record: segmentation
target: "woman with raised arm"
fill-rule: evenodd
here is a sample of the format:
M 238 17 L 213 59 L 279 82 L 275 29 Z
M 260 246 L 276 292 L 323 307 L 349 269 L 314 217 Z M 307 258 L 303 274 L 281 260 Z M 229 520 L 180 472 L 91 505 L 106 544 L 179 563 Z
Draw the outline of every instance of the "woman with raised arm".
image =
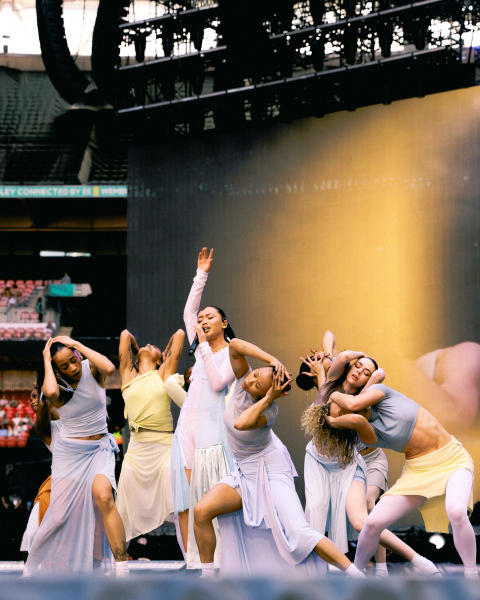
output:
M 358 532 L 362 531 L 369 511 L 367 491 L 370 483 L 368 477 L 373 470 L 372 482 L 387 487 L 386 476 L 389 468 L 384 466 L 385 454 L 375 457 L 370 462 L 369 467 L 363 466 L 357 449 L 375 445 L 377 438 L 374 428 L 360 415 L 350 415 L 350 429 L 331 428 L 332 415 L 345 414 L 332 399 L 341 390 L 346 395 L 357 398 L 366 394 L 373 384 L 383 381 L 385 373 L 374 360 L 358 352 L 347 351 L 340 354 L 326 376 L 324 371 L 325 357 L 323 353 L 310 358 L 302 359 L 309 371 L 303 370 L 301 374 L 317 382 L 319 389 L 315 402 L 303 415 L 302 424 L 305 431 L 314 437 L 307 447 L 305 466 L 306 513 L 310 523 L 321 530 L 328 529 L 330 537 L 343 549 L 352 535 L 352 527 Z M 418 554 L 391 532 L 386 529 L 381 532 L 376 550 L 377 565 L 376 572 L 378 577 L 388 576 L 385 548 L 399 554 L 427 574 L 439 573 L 435 565 Z M 330 506 L 330 518 L 327 525 L 327 517 Z M 346 515 L 351 526 L 347 528 Z
M 370 514 L 360 535 L 357 549 L 356 564 L 363 569 L 373 553 L 381 531 L 416 508 L 422 513 L 427 531 L 448 532 L 449 522 L 452 528 L 454 543 L 464 565 L 466 577 L 477 577 L 475 533 L 467 515 L 473 508 L 473 486 L 474 466 L 473 461 L 461 443 L 448 433 L 431 414 L 413 400 L 383 384 L 375 384 L 361 396 L 353 397 L 337 391 L 332 394 L 332 399 L 344 414 L 332 414 L 328 419 L 331 428 L 353 428 L 352 420 L 362 419 L 374 428 L 378 441 L 367 446 L 388 448 L 404 454 L 406 459 L 402 474 L 393 487 L 386 492 Z
M 42 389 L 44 398 L 56 408 L 62 421 L 62 430 L 56 441 L 52 465 L 52 487 L 50 508 L 45 515 L 31 548 L 23 576 L 33 576 L 41 565 L 42 573 L 49 572 L 72 574 L 83 572 L 92 572 L 94 564 L 94 546 L 97 520 L 102 522 L 115 560 L 117 578 L 128 576 L 128 567 L 124 526 L 114 503 L 115 477 L 115 461 L 114 454 L 118 449 L 115 439 L 107 430 L 105 377 L 112 374 L 115 368 L 109 359 L 67 336 L 62 336 L 48 340 L 43 352 L 44 368 L 38 375 L 37 387 Z
M 121 333 L 119 346 L 120 372 L 122 383 L 122 391 L 131 437 L 124 459 L 118 487 L 117 506 L 125 528 L 127 542 L 133 538 L 147 533 L 160 526 L 173 512 L 173 501 L 170 464 L 173 433 L 173 423 L 170 407 L 170 398 L 166 388 L 168 379 L 172 377 L 173 385 L 177 385 L 174 377 L 182 352 L 185 335 L 181 328 L 172 337 L 163 354 L 158 347 L 150 344 L 139 349 L 135 338 L 127 329 Z
M 172 446 L 172 476 L 175 514 L 179 516 L 180 529 L 187 560 L 187 568 L 200 568 L 200 561 L 193 531 L 193 508 L 202 497 L 231 470 L 233 464 L 222 416 L 225 409 L 225 396 L 235 377 L 230 363 L 228 351 L 229 341 L 235 336 L 223 310 L 214 306 L 208 306 L 199 311 L 202 294 L 213 262 L 213 248 L 209 254 L 206 247 L 198 255 L 197 272 L 184 311 L 184 318 L 189 344 L 198 335 L 199 344 L 195 352 L 195 362 L 187 395 L 181 411 Z M 216 560 L 218 566 L 220 559 L 220 545 L 219 543 Z M 219 538 L 218 524 L 214 524 Z
M 215 572 L 213 559 L 216 541 L 212 522 L 214 518 L 241 510 L 244 524 L 252 530 L 252 537 L 257 538 L 254 544 L 246 537 L 229 536 L 229 544 L 235 544 L 238 548 L 224 548 L 221 569 L 232 573 L 232 564 L 225 564 L 226 557 L 237 562 L 234 569 L 238 573 L 250 574 L 254 572 L 273 573 L 283 569 L 284 574 L 314 553 L 353 576 L 361 576 L 347 558 L 333 543 L 311 527 L 307 522 L 299 499 L 296 493 L 291 468 L 283 451 L 276 442 L 271 431 L 278 414 L 278 407 L 274 400 L 285 395 L 290 388 L 290 376 L 279 361 L 256 346 L 235 338 L 230 344 L 229 352 L 232 367 L 238 380 L 223 417 L 234 457 L 234 470 L 210 491 L 195 507 L 195 533 L 202 563 L 202 575 L 211 576 Z M 247 355 L 270 365 L 253 371 L 246 360 Z M 260 529 L 263 533 L 263 541 L 255 535 Z

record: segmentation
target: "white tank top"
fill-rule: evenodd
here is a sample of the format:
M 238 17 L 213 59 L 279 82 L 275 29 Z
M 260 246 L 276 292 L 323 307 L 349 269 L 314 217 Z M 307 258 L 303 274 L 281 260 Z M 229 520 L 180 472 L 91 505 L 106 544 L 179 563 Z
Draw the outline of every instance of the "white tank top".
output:
M 71 399 L 61 407 L 57 409 L 60 415 L 62 423 L 60 437 L 85 437 L 98 434 L 103 434 L 108 432 L 106 419 L 107 418 L 106 403 L 106 390 L 102 388 L 92 375 L 88 358 L 82 362 L 82 375 L 77 387 Z

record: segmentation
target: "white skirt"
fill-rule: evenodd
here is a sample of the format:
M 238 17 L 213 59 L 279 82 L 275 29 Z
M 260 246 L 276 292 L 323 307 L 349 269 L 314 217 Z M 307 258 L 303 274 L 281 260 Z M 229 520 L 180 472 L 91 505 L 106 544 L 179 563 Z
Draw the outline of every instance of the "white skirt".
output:
M 124 459 L 118 487 L 117 507 L 125 527 L 126 537 L 127 542 L 140 535 L 148 533 L 163 524 L 166 519 L 171 520 L 170 516 L 173 511 L 173 501 L 170 460 L 173 434 L 163 432 L 145 431 L 131 432 L 131 437 L 127 452 Z
M 25 552 L 29 552 L 32 545 L 34 539 L 39 528 L 39 512 L 40 504 L 38 501 L 33 507 L 30 514 L 25 532 L 24 533 L 21 544 L 20 551 Z

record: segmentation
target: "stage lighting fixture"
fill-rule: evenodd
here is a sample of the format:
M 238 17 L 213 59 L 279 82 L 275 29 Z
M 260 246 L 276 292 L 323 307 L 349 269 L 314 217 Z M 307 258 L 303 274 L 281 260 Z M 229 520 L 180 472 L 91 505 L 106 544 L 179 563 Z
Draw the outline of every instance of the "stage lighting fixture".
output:
M 439 550 L 444 547 L 446 542 L 444 537 L 440 534 L 433 534 L 429 539 L 428 541 L 432 544 Z
M 65 257 L 65 253 L 66 252 L 62 251 L 61 251 L 42 250 L 41 252 L 40 250 L 40 257 Z

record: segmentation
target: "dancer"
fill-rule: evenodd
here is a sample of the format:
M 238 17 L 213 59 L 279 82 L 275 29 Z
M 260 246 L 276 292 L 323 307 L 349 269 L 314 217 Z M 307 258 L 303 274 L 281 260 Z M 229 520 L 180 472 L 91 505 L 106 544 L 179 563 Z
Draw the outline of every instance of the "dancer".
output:
M 332 416 L 344 415 L 344 411 L 332 400 L 342 390 L 345 396 L 355 398 L 364 396 L 378 381 L 382 381 L 386 375 L 383 369 L 379 369 L 375 361 L 359 352 L 347 351 L 338 356 L 330 370 L 325 383 L 321 385 L 314 403 L 303 415 L 302 424 L 305 431 L 313 437 L 310 456 L 315 459 L 315 451 L 329 459 L 336 460 L 341 467 L 348 467 L 354 460 L 359 442 L 366 446 L 371 446 L 376 443 L 377 437 L 374 429 L 362 415 L 349 414 L 349 428 L 331 428 Z M 411 561 L 413 565 L 426 574 L 440 574 L 434 564 L 418 554 L 391 532 L 384 528 L 379 535 L 379 544 Z M 352 480 L 345 503 L 345 510 L 350 510 L 356 531 L 362 531 L 366 522 L 368 505 L 365 504 L 365 483 Z M 318 382 L 322 381 L 322 369 L 326 358 L 322 355 L 304 359 L 309 369 L 310 376 Z M 305 477 L 314 481 L 312 495 L 314 504 L 323 495 L 322 489 L 314 483 L 318 475 L 318 468 L 309 459 Z M 379 567 L 376 572 L 379 577 L 387 576 L 386 556 L 383 552 L 377 555 Z M 337 531 L 344 513 L 339 505 L 335 514 L 331 514 L 340 520 L 333 525 Z M 371 461 L 377 471 L 383 468 L 382 462 Z M 386 485 L 377 474 L 375 481 L 381 484 Z M 328 377 L 339 377 L 328 382 Z M 309 507 L 309 516 L 314 512 Z M 355 362 L 350 364 L 352 358 Z
M 209 254 L 206 247 L 198 255 L 197 272 L 185 307 L 184 320 L 190 345 L 198 334 L 199 345 L 195 353 L 196 361 L 191 374 L 191 383 L 181 412 L 172 447 L 172 474 L 175 514 L 179 516 L 180 527 L 187 561 L 187 568 L 200 568 L 200 561 L 193 531 L 193 511 L 189 511 L 203 496 L 231 470 L 233 464 L 222 416 L 225 409 L 225 396 L 235 377 L 230 363 L 228 351 L 229 340 L 235 336 L 222 309 L 209 305 L 199 312 L 201 297 L 213 260 L 213 248 Z M 219 566 L 221 549 L 218 526 L 215 522 L 218 539 L 216 562 Z
M 333 429 L 354 427 L 359 418 L 371 424 L 377 436 L 377 442 L 368 446 L 388 448 L 404 454 L 406 461 L 402 475 L 391 489 L 386 492 L 369 516 L 359 538 L 355 562 L 362 570 L 373 553 L 381 531 L 416 508 L 422 513 L 427 531 L 448 532 L 448 524 L 451 524 L 455 546 L 464 565 L 466 577 L 477 577 L 475 535 L 467 513 L 473 509 L 473 486 L 474 466 L 473 461 L 460 442 L 450 435 L 430 413 L 411 399 L 383 384 L 373 384 L 365 394 L 355 397 L 336 391 L 331 396 L 332 402 L 339 408 L 328 417 L 329 424 Z
M 166 381 L 175 374 L 182 352 L 185 334 L 180 328 L 172 337 L 163 354 L 156 346 L 149 344 L 139 349 L 135 337 L 127 330 L 122 331 L 119 345 L 120 373 L 122 380 L 122 390 L 131 436 L 127 452 L 124 458 L 118 487 L 117 506 L 125 528 L 127 542 L 133 538 L 151 531 L 161 525 L 173 511 L 173 502 L 170 465 L 173 434 L 173 423 L 170 407 L 170 398 L 166 388 Z M 168 384 L 175 386 L 175 379 Z
M 35 422 L 34 429 L 37 435 L 45 444 L 51 453 L 53 454 L 55 443 L 61 429 L 62 425 L 59 414 L 55 407 L 43 399 L 43 393 L 35 387 L 31 393 L 31 405 L 37 417 Z M 34 538 L 46 512 L 50 504 L 51 488 L 51 474 L 42 484 L 41 484 L 28 520 L 26 529 L 21 544 L 20 551 L 28 554 Z
M 342 551 L 346 552 L 348 548 L 348 540 L 358 540 L 358 534 L 380 495 L 388 489 L 388 461 L 384 452 L 379 448 L 368 448 L 360 440 L 357 445 L 358 453 L 347 467 L 341 468 L 336 460 L 331 460 L 318 453 L 312 440 L 306 447 L 305 466 L 306 516 L 310 524 L 319 531 L 328 531 L 330 537 Z M 296 382 L 301 389 L 309 391 L 314 385 L 317 389 L 326 382 L 332 363 L 338 355 L 336 340 L 333 333 L 327 329 L 322 339 L 323 357 L 319 360 L 311 361 L 301 358 L 302 364 Z M 385 548 L 380 544 L 375 554 L 375 567 L 377 577 L 388 577 Z M 378 369 L 368 380 L 365 386 L 359 392 L 363 393 L 372 383 L 382 383 L 385 373 Z M 346 361 L 341 361 L 344 370 Z M 365 485 L 366 487 L 366 506 L 365 503 Z M 313 358 L 319 358 L 316 352 Z
M 96 532 L 96 522 L 103 524 L 115 560 L 117 577 L 128 576 L 128 567 L 124 527 L 115 505 L 113 490 L 116 490 L 114 453 L 119 451 L 113 435 L 107 433 L 106 415 L 106 394 L 103 379 L 114 372 L 115 367 L 107 358 L 67 336 L 60 336 L 48 341 L 43 352 L 44 368 L 38 375 L 37 387 L 42 389 L 45 398 L 56 407 L 62 420 L 62 431 L 56 442 L 52 465 L 52 482 L 51 503 L 34 540 L 25 567 L 24 576 L 33 576 L 41 564 L 42 572 L 68 573 L 89 572 L 93 571 L 94 559 L 98 561 L 98 547 L 94 555 Z
M 235 470 L 214 487 L 195 507 L 195 533 L 202 563 L 202 574 L 206 576 L 213 575 L 214 569 L 213 559 L 216 541 L 212 520 L 217 517 L 243 509 L 244 523 L 250 527 L 270 530 L 278 553 L 278 559 L 289 565 L 302 563 L 312 552 L 356 578 L 360 575 L 344 554 L 329 540 L 312 528 L 307 522 L 294 486 L 291 470 L 284 454 L 272 437 L 271 430 L 278 414 L 278 407 L 274 401 L 288 392 L 291 380 L 283 365 L 279 361 L 256 346 L 235 338 L 230 344 L 229 352 L 232 367 L 238 380 L 224 416 L 230 443 L 235 459 Z M 248 572 L 248 563 L 262 560 L 263 570 L 273 570 L 273 565 L 265 559 L 265 554 L 250 556 L 246 553 L 243 557 Z M 246 356 L 258 359 L 270 365 L 253 371 L 246 360 Z

